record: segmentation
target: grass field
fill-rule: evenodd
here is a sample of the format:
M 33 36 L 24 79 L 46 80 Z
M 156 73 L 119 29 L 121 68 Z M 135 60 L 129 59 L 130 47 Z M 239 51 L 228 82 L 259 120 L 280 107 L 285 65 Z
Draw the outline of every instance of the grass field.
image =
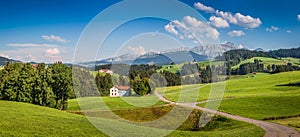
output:
M 91 125 L 85 117 L 78 115 L 72 114 L 54 109 L 32 105 L 30 104 L 11 102 L 4 101 L 0 101 L 0 120 L 1 118 L 0 125 L 0 136 L 86 136 L 87 133 L 91 136 L 105 136 L 104 134 L 98 131 L 95 127 Z
M 295 96 L 291 95 L 292 96 L 276 96 L 256 97 L 242 98 L 222 101 L 219 110 L 246 117 L 263 120 L 263 119 L 268 118 L 274 118 L 278 117 L 287 116 L 299 115 L 300 113 L 300 95 Z
M 265 119 L 281 117 L 294 116 L 300 114 L 300 90 L 299 86 L 277 86 L 279 85 L 293 83 L 300 81 L 300 72 L 299 71 L 295 72 L 288 72 L 277 74 L 271 75 L 267 74 L 263 74 L 252 77 L 253 76 L 247 76 L 237 77 L 227 81 L 226 89 L 224 99 L 221 103 L 219 110 L 233 114 L 256 119 Z M 297 122 L 293 121 L 289 119 L 283 119 L 275 121 L 293 127 L 297 127 Z M 198 106 L 205 106 L 205 103 L 201 104 Z
M 291 96 L 300 95 L 299 87 L 293 86 L 276 86 L 278 85 L 291 83 L 300 81 L 299 76 L 300 78 L 300 71 L 295 71 L 293 72 L 288 72 L 276 74 L 270 75 L 272 74 L 265 74 L 251 75 L 253 74 L 243 76 L 235 77 L 231 79 L 226 81 L 225 89 L 223 99 L 241 98 L 249 97 L 266 96 Z M 217 86 L 220 84 L 216 83 L 217 84 L 209 84 L 200 89 L 198 88 L 204 85 L 191 85 L 180 87 L 182 86 L 174 87 L 167 87 L 166 93 L 161 92 L 166 98 L 173 101 L 177 101 L 180 95 L 188 100 L 183 102 L 188 102 L 190 98 L 195 98 L 195 94 L 198 94 L 197 100 L 198 102 L 202 101 L 207 100 L 211 90 L 211 86 Z M 179 94 L 182 92 L 183 94 Z
M 94 136 L 106 136 L 90 124 L 86 117 L 76 114 L 81 114 L 86 113 L 93 118 L 103 121 L 108 120 L 100 118 L 110 118 L 111 122 L 115 122 L 113 117 L 106 113 L 110 111 L 122 118 L 130 121 L 141 122 L 156 120 L 170 112 L 174 106 L 168 105 L 161 101 L 153 95 L 142 97 L 127 97 L 121 98 L 99 97 L 93 97 L 74 99 L 68 100 L 69 108 L 69 112 L 76 113 L 74 114 L 49 108 L 14 102 L 0 101 L 0 136 Z M 300 71 L 294 72 L 288 72 L 270 75 L 261 73 L 254 75 L 236 76 L 227 81 L 223 99 L 219 110 L 230 113 L 256 119 L 274 118 L 279 117 L 300 115 L 300 90 L 299 86 L 278 86 L 291 83 L 300 82 Z M 194 111 L 183 124 L 179 128 L 167 136 L 226 136 L 230 137 L 235 136 L 263 136 L 264 132 L 262 129 L 250 124 L 221 117 L 217 117 L 205 127 L 199 131 L 189 131 L 194 129 L 193 122 Z M 202 85 L 188 85 L 163 88 L 157 90 L 170 100 L 177 101 L 180 96 L 179 102 L 194 102 L 207 100 L 211 89 L 214 84 L 210 84 Z M 300 123 L 300 118 L 296 117 L 270 121 L 295 128 L 299 131 Z M 78 102 L 80 103 L 83 110 L 79 107 Z M 180 115 L 179 110 L 175 115 Z M 204 107 L 205 103 L 199 105 Z M 148 130 L 145 134 L 152 131 Z
M 163 65 L 161 69 L 157 70 L 157 72 L 168 71 L 174 73 L 178 73 L 181 69 L 184 64 L 189 64 L 187 63 L 181 63 L 183 64 L 169 65 Z M 225 63 L 221 61 L 202 61 L 204 62 L 200 62 L 199 61 L 198 66 L 203 69 L 204 68 L 209 65 L 221 65 Z
M 157 72 L 168 71 L 172 73 L 178 73 L 183 65 L 184 64 L 178 64 L 174 65 L 163 65 L 161 69 L 157 70 Z
M 268 74 L 259 73 L 255 75 L 236 76 L 227 81 L 224 95 L 223 100 L 220 105 L 219 110 L 233 114 L 256 119 L 265 119 L 298 115 L 300 114 L 300 90 L 299 86 L 277 86 L 279 85 L 300 82 L 300 74 L 299 70 L 294 72 L 288 72 L 277 74 L 272 75 Z M 194 89 L 200 86 L 198 85 L 191 85 L 182 89 L 187 89 L 183 96 L 188 96 L 185 98 L 192 98 L 196 91 L 199 93 L 198 101 L 202 101 L 207 99 L 212 85 L 207 85 L 198 91 Z M 299 131 L 299 118 L 290 118 L 286 119 L 283 119 L 272 121 L 273 122 L 289 126 L 295 128 Z M 174 101 L 178 100 L 179 95 L 180 91 L 181 91 L 179 87 L 172 87 L 164 93 L 164 96 Z M 204 107 L 205 103 L 198 105 Z
M 282 125 L 289 126 L 293 128 L 294 128 L 300 132 L 300 117 L 293 117 L 295 118 L 290 118 L 275 120 L 269 121 L 272 122 L 277 123 Z
M 292 116 L 300 114 L 300 90 L 299 86 L 278 86 L 286 84 L 300 82 L 300 71 L 295 71 L 293 72 L 288 72 L 276 74 L 266 74 L 260 73 L 256 75 L 251 74 L 249 75 L 232 77 L 230 80 L 226 81 L 226 85 L 223 100 L 220 105 L 219 110 L 233 114 L 256 119 L 264 119 L 280 117 Z M 212 86 L 213 85 L 209 84 L 199 89 L 196 89 L 204 85 L 190 85 L 182 88 L 183 90 L 181 96 L 188 100 L 185 102 L 190 102 L 191 98 L 195 98 L 196 93 L 198 93 L 197 101 L 200 102 L 208 99 L 208 96 Z M 160 92 L 167 98 L 174 101 L 181 102 L 183 101 L 178 101 L 181 89 L 180 87 L 168 87 L 166 92 Z M 204 107 L 207 103 L 203 103 L 198 105 Z M 293 123 L 288 123 L 292 121 L 287 121 L 288 124 L 293 125 Z
M 120 98 L 100 97 L 91 97 L 75 99 L 72 99 L 68 101 L 68 110 L 80 110 L 80 105 L 79 107 L 78 102 L 80 102 L 82 108 L 83 108 L 86 110 L 113 110 L 128 109 L 132 108 L 145 107 L 161 105 L 165 104 L 165 102 L 160 101 L 156 96 L 152 95 L 151 96 L 139 97 L 126 97 Z
M 272 64 L 279 65 L 286 65 L 287 63 L 291 63 L 295 65 L 299 65 L 300 63 L 300 59 L 294 58 L 284 58 L 280 59 L 282 60 L 273 58 L 259 57 L 253 57 L 255 58 L 248 59 L 243 61 L 237 65 L 232 67 L 232 69 L 235 69 L 239 67 L 240 65 L 248 63 L 254 63 L 254 60 L 257 59 L 263 62 L 259 62 L 262 64 L 269 65 L 274 65 Z
M 288 62 L 295 64 L 300 65 L 300 59 L 298 58 L 282 58 L 283 61 Z
M 225 63 L 222 61 L 216 61 L 210 60 L 212 61 L 206 61 L 197 63 L 199 64 L 197 65 L 203 69 L 207 67 L 206 66 L 210 65 L 214 65 L 219 66 L 217 65 L 222 65 Z
M 83 116 L 69 113 L 49 108 L 37 106 L 29 104 L 13 102 L 4 101 L 0 101 L 0 115 L 1 119 L 0 124 L 0 136 L 107 136 L 99 131 Z M 169 136 L 229 136 L 263 136 L 264 132 L 263 130 L 253 125 L 221 117 L 217 117 L 204 128 L 203 131 L 184 131 L 184 129 L 189 129 L 191 124 L 190 121 L 193 121 L 193 116 L 190 116 L 186 122 L 179 129 L 172 132 Z M 126 111 L 115 110 L 116 114 L 122 115 L 124 117 L 130 118 L 134 121 L 136 115 L 149 121 L 149 119 L 142 116 L 159 116 L 156 112 L 162 109 L 167 111 L 173 107 L 166 106 L 163 108 L 155 108 L 154 106 L 155 112 L 152 108 L 130 109 Z M 124 130 L 124 135 L 130 135 L 131 133 L 127 132 L 126 128 L 120 130 Z M 109 121 L 106 119 L 100 119 L 99 117 L 98 121 Z M 145 129 L 139 129 L 141 130 L 145 130 L 145 134 L 151 131 Z M 192 113 L 199 112 L 200 111 L 196 111 Z M 111 123 L 116 122 L 112 120 Z

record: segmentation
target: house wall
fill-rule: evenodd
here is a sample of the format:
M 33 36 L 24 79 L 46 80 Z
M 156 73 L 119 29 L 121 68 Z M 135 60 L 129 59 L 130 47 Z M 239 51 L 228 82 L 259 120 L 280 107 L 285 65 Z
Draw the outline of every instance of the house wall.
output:
M 130 90 L 119 90 L 119 96 L 130 96 L 130 92 L 129 94 Z
M 119 97 L 119 92 L 117 88 L 111 88 L 110 91 L 110 97 Z
M 110 89 L 110 97 L 115 97 L 130 96 L 131 94 L 131 90 L 120 90 L 117 88 L 114 87 Z

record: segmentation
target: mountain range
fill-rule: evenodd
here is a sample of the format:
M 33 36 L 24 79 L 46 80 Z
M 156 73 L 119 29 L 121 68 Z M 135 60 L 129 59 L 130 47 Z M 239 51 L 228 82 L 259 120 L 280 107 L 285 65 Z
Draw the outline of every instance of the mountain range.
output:
M 205 61 L 209 59 L 212 59 L 217 56 L 227 51 L 233 50 L 236 49 L 240 49 L 244 48 L 240 46 L 235 46 L 233 43 L 227 42 L 228 43 L 217 45 L 197 46 L 190 49 L 191 48 L 186 48 L 172 49 L 167 51 L 157 52 L 149 52 L 145 54 L 141 55 L 136 55 L 126 54 L 111 58 L 104 59 L 96 61 L 80 63 L 79 65 L 90 67 L 101 65 L 110 64 L 120 64 L 118 63 L 127 64 L 149 64 L 166 65 L 172 63 L 176 63 L 191 62 L 195 61 L 200 62 Z
M 15 60 L 4 57 L 1 57 L 0 55 L 0 65 L 3 66 L 7 64 L 7 62 L 21 62 L 16 60 Z

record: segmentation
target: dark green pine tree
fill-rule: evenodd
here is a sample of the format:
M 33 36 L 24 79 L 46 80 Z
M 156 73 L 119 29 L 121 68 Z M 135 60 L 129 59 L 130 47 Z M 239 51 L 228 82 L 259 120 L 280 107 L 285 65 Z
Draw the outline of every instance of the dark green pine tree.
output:
M 18 78 L 16 86 L 19 89 L 17 90 L 16 91 L 16 96 L 15 101 L 21 102 L 25 102 L 32 103 L 32 100 L 31 93 L 33 89 L 34 85 L 35 78 L 34 75 L 34 70 L 32 68 L 31 64 L 27 63 L 25 64 L 23 64 L 22 67 L 21 71 L 19 71 L 20 76 Z
M 110 88 L 114 87 L 113 86 L 112 78 L 110 74 L 105 74 L 103 77 L 103 75 L 99 73 L 97 74 L 95 79 L 98 90 L 101 96 L 108 96 L 110 91 Z
M 143 96 L 149 94 L 151 92 L 151 88 L 149 82 L 149 80 L 150 79 L 146 78 L 141 79 L 137 77 L 137 78 L 131 81 L 131 86 L 132 88 L 136 93 L 137 94 L 141 96 Z
M 52 106 L 51 105 L 51 101 L 54 97 L 54 94 L 51 87 L 48 83 L 50 83 L 52 82 L 51 73 L 51 68 L 46 69 L 45 64 L 43 63 L 38 65 L 36 69 L 36 73 L 35 77 L 36 77 L 35 81 L 35 85 L 33 88 L 32 96 L 33 100 L 33 104 L 35 104 L 45 106 L 54 107 Z
M 21 65 L 17 63 L 12 64 L 8 62 L 5 67 L 2 71 L 1 86 L 1 98 L 2 100 L 6 100 L 15 101 L 16 97 L 16 91 L 18 90 L 17 83 L 19 75 L 19 72 L 21 68 Z
M 59 62 L 50 66 L 50 67 L 52 71 L 52 80 L 53 78 L 51 85 L 53 92 L 55 96 L 55 107 L 60 109 L 62 110 L 66 110 L 67 108 L 67 101 L 69 97 L 69 93 L 73 90 L 72 86 L 71 69 L 65 65 L 60 62 Z M 58 107 L 59 104 L 60 106 Z M 60 100 L 60 104 L 59 103 Z

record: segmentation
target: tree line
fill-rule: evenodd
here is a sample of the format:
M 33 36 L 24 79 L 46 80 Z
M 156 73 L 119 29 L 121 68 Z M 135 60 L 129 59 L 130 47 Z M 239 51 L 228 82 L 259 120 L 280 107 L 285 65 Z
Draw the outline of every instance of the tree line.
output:
M 72 90 L 71 68 L 64 65 L 60 62 L 48 66 L 47 68 L 45 64 L 39 64 L 35 67 L 29 63 L 10 63 L 8 62 L 4 68 L 4 69 L 0 71 L 0 99 L 3 100 L 31 103 L 33 104 L 55 108 L 63 110 L 67 110 L 67 101 Z

